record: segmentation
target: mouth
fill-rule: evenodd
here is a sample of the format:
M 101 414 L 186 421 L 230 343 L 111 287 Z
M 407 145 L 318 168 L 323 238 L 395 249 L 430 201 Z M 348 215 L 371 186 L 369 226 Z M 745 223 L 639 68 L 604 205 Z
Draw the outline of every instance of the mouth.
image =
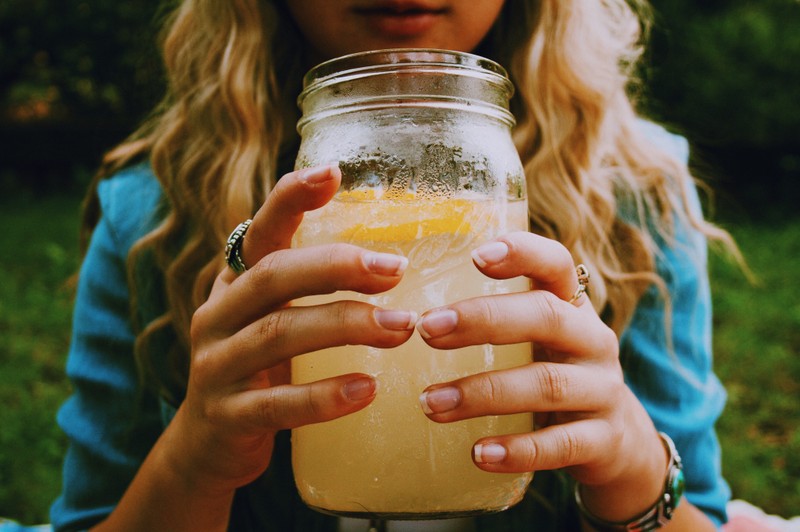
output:
M 413 37 L 423 34 L 428 30 L 443 16 L 448 12 L 448 8 L 440 8 L 428 6 L 421 3 L 407 2 L 385 2 L 380 4 L 353 8 L 357 15 L 365 18 L 370 25 L 372 29 L 388 37 Z

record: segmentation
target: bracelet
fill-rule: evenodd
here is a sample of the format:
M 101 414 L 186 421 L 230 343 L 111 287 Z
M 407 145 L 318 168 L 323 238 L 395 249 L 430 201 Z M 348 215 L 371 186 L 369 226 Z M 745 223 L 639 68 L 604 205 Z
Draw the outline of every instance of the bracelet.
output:
M 581 498 L 579 482 L 575 484 L 574 496 L 579 510 L 584 519 L 598 532 L 646 532 L 659 529 L 670 521 L 682 497 L 685 488 L 684 477 L 681 459 L 671 438 L 663 432 L 658 432 L 669 454 L 669 462 L 663 491 L 660 497 L 648 510 L 628 521 L 622 522 L 612 522 L 601 519 L 592 514 L 585 506 Z

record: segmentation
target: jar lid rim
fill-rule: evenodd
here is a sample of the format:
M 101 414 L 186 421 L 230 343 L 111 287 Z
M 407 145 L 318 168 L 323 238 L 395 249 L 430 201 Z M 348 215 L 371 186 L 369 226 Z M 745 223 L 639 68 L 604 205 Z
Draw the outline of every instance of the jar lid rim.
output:
M 505 68 L 497 62 L 475 54 L 450 50 L 430 48 L 393 48 L 358 52 L 330 59 L 311 68 L 303 79 L 304 92 L 333 78 L 351 75 L 357 72 L 390 66 L 395 68 L 434 67 L 446 67 L 484 73 L 491 77 L 497 77 L 499 83 L 506 84 L 513 90 L 508 74 Z

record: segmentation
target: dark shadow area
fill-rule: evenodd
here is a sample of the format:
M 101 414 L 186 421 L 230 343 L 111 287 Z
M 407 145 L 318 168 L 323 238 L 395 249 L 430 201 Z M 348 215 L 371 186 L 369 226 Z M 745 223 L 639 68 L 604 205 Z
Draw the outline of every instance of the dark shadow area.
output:
M 800 91 L 800 4 L 793 0 L 729 1 L 653 0 L 655 15 L 651 35 L 651 46 L 643 66 L 643 112 L 691 139 L 695 172 L 716 190 L 718 216 L 766 220 L 793 215 L 800 196 L 800 112 L 796 99 Z M 105 151 L 126 137 L 161 98 L 164 83 L 157 43 L 157 30 L 171 1 L 130 4 L 112 1 L 6 0 L 0 9 L 0 193 L 41 195 L 83 189 Z

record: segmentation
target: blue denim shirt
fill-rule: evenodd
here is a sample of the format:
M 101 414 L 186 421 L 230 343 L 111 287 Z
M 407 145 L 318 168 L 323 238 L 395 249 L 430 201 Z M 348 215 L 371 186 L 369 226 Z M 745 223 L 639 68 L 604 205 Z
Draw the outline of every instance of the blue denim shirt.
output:
M 63 469 L 63 492 L 50 509 L 54 530 L 82 530 L 109 515 L 174 412 L 173 407 L 140 391 L 133 353 L 134 336 L 129 317 L 129 289 L 126 277 L 126 258 L 133 243 L 154 226 L 162 191 L 147 164 L 130 168 L 101 183 L 98 191 L 103 215 L 94 232 L 81 272 L 74 312 L 73 336 L 66 368 L 75 390 L 59 412 L 58 421 L 70 442 Z M 731 492 L 721 475 L 720 448 L 713 427 L 725 403 L 725 391 L 712 370 L 710 294 L 706 269 L 705 239 L 700 235 L 683 227 L 676 245 L 663 247 L 656 266 L 667 282 L 671 300 L 671 351 L 665 334 L 665 305 L 656 287 L 649 290 L 640 302 L 631 323 L 621 338 L 621 353 L 625 362 L 626 380 L 659 428 L 672 436 L 685 463 L 687 498 L 718 525 L 725 521 L 725 507 Z M 332 529 L 331 521 L 316 520 L 298 508 L 290 516 L 280 499 L 295 488 L 287 483 L 290 473 L 271 470 L 291 468 L 274 460 L 265 477 L 276 476 L 255 490 L 260 496 L 235 502 L 231 529 L 287 530 L 277 525 L 268 527 L 269 512 L 282 513 L 295 530 Z M 646 133 L 659 145 L 686 160 L 689 154 L 685 140 L 651 124 L 643 123 Z M 512 515 L 513 509 L 495 518 L 479 520 L 487 530 L 522 530 L 528 518 Z M 236 513 L 253 514 L 240 522 L 265 522 L 264 526 L 236 525 Z M 258 505 L 270 507 L 259 517 Z

